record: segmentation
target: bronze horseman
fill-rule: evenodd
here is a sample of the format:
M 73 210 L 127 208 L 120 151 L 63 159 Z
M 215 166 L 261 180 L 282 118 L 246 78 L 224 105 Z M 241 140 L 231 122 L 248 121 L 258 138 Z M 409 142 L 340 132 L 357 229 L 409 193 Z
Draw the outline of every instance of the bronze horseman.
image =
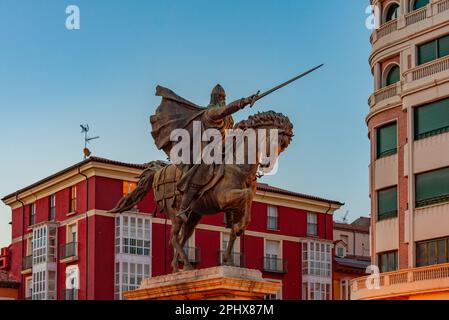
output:
M 256 190 L 256 183 L 258 168 L 264 165 L 259 157 L 261 144 L 257 140 L 256 147 L 256 163 L 230 164 L 219 163 L 207 164 L 202 162 L 194 164 L 193 160 L 194 154 L 190 152 L 190 160 L 186 163 L 172 164 L 161 161 L 150 162 L 139 178 L 139 182 L 135 190 L 123 198 L 111 212 L 117 213 L 129 210 L 142 200 L 153 187 L 156 202 L 161 211 L 165 213 L 172 223 L 170 238 L 174 253 L 171 265 L 174 273 L 179 270 L 178 263 L 180 257 L 185 271 L 193 268 L 183 248 L 203 215 L 211 215 L 224 212 L 226 216 L 226 227 L 230 229 L 230 237 L 223 259 L 223 264 L 232 265 L 231 255 L 236 238 L 244 232 L 251 220 L 251 206 Z M 247 119 L 234 124 L 232 114 L 249 105 L 253 105 L 257 100 L 315 70 L 316 67 L 297 77 L 260 95 L 254 95 L 225 105 L 225 90 L 219 84 L 212 90 L 209 107 L 203 108 L 177 95 L 167 88 L 157 86 L 156 95 L 162 97 L 162 101 L 155 113 L 150 119 L 153 137 L 157 148 L 163 150 L 170 158 L 170 151 L 177 142 L 169 140 L 174 129 L 186 129 L 192 137 L 194 120 L 201 122 L 201 130 L 216 129 L 220 132 L 223 141 L 227 130 L 231 128 L 245 130 L 250 129 L 267 131 L 264 154 L 270 154 L 270 129 L 277 129 L 277 154 L 283 152 L 291 142 L 293 135 L 293 126 L 288 117 L 273 111 L 262 112 L 251 116 Z M 202 143 L 200 152 L 205 148 Z M 247 151 L 245 148 L 245 161 Z

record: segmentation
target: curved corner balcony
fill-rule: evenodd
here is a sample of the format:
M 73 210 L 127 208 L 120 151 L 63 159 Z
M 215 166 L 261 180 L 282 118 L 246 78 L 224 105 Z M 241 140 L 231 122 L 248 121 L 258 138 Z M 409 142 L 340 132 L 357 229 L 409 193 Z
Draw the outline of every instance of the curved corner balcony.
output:
M 371 35 L 371 42 L 373 46 L 373 52 L 377 51 L 380 47 L 409 37 L 416 33 L 417 28 L 415 26 L 419 23 L 421 23 L 418 28 L 422 30 L 429 28 L 440 23 L 448 20 L 449 0 L 432 1 L 430 4 L 422 8 L 400 16 L 399 18 L 383 24 L 379 28 L 375 29 Z
M 382 104 L 396 103 L 400 103 L 400 94 L 402 90 L 401 85 L 401 81 L 396 83 L 380 89 L 374 92 L 369 98 L 368 103 L 370 107 L 371 108 L 372 108 L 376 105 L 382 102 Z
M 449 263 L 436 265 L 409 269 L 404 269 L 399 271 L 384 273 L 358 278 L 351 281 L 351 300 L 372 300 L 395 299 L 411 300 L 426 299 L 449 299 Z

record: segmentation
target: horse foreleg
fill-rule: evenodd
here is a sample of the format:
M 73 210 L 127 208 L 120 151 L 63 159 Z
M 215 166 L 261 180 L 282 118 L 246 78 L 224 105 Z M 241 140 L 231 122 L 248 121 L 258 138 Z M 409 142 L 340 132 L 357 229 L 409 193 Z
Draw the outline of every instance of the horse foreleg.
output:
M 193 269 L 188 260 L 188 258 L 183 249 L 183 248 L 180 243 L 180 239 L 179 234 L 181 229 L 182 223 L 179 219 L 172 219 L 172 221 L 171 242 L 174 250 L 174 253 L 172 263 L 172 267 L 174 272 L 178 272 L 179 271 L 178 264 L 178 253 L 181 258 L 184 264 L 185 268 L 189 269 L 189 265 L 191 270 L 192 269 Z
M 242 218 L 238 225 L 238 229 L 236 231 L 237 236 L 240 236 L 246 229 L 250 223 L 251 221 L 251 210 L 253 195 L 252 189 L 245 189 L 244 192 L 244 202 L 245 200 L 244 209 L 244 213 Z
M 234 266 L 234 260 L 232 256 L 234 244 L 237 237 L 235 230 L 232 227 L 227 247 L 225 253 L 223 257 L 223 264 L 226 265 L 230 266 Z
M 183 224 L 183 231 L 181 237 L 180 244 L 181 248 L 185 249 L 184 248 L 184 246 L 188 240 L 192 235 L 194 231 L 196 226 L 199 222 L 201 218 L 202 217 L 194 212 L 191 212 L 190 216 L 187 222 Z M 189 260 L 187 256 L 187 263 L 184 263 L 184 270 L 190 270 L 194 269 Z

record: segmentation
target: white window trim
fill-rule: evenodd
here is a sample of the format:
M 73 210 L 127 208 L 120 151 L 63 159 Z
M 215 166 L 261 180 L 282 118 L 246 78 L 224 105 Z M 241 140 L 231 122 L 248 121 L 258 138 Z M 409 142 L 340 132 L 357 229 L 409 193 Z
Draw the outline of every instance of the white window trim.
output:
M 67 224 L 66 227 L 66 244 L 72 242 L 71 235 L 69 232 L 69 230 L 72 228 L 70 227 L 75 227 L 76 235 L 75 243 L 76 242 L 78 242 L 79 231 L 78 228 L 78 220 L 77 220 L 72 223 Z M 70 238 L 70 242 L 69 240 Z
M 227 249 L 222 247 L 222 246 L 225 235 L 227 235 L 229 240 L 230 234 L 230 232 L 220 232 L 220 251 L 223 251 Z M 237 237 L 234 243 L 233 252 L 236 253 L 241 253 L 240 246 L 240 237 Z
M 278 259 L 283 259 L 283 240 L 279 240 L 271 238 L 264 238 L 264 242 L 263 255 L 265 258 L 267 255 L 267 250 L 266 252 L 267 245 L 267 241 L 276 242 L 278 243 Z
M 275 300 L 283 300 L 283 281 L 278 279 L 266 278 L 263 279 L 269 282 L 278 283 L 282 284 L 278 292 L 275 294 L 277 299 Z
M 270 205 L 267 205 L 267 230 L 272 230 L 276 231 L 279 230 L 279 216 L 278 207 L 273 205 L 272 205 L 268 204 Z M 276 228 L 269 228 L 269 224 L 268 222 L 270 217 L 275 217 L 276 219 Z M 270 215 L 270 209 L 274 209 L 275 214 L 274 215 Z

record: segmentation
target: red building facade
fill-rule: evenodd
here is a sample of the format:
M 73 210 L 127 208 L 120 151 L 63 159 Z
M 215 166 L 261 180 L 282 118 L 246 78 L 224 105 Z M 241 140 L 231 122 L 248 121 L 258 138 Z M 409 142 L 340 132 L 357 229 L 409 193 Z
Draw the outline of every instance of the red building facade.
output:
M 163 214 L 155 214 L 155 205 L 151 191 L 134 210 L 119 215 L 108 213 L 122 196 L 135 187 L 136 177 L 144 170 L 144 165 L 127 164 L 100 158 L 92 157 L 3 198 L 3 202 L 12 208 L 12 242 L 10 248 L 10 274 L 21 282 L 19 299 L 120 299 L 123 292 L 137 288 L 142 279 L 171 272 L 170 263 L 172 256 L 169 241 L 170 223 Z M 252 221 L 246 233 L 236 241 L 233 257 L 236 264 L 247 268 L 260 269 L 267 280 L 282 282 L 282 292 L 270 298 L 283 299 L 332 299 L 333 212 L 342 206 L 340 202 L 292 192 L 260 183 L 252 206 Z M 204 217 L 186 247 L 189 258 L 199 269 L 221 264 L 222 251 L 227 242 L 228 232 L 225 226 L 223 213 L 215 216 Z

